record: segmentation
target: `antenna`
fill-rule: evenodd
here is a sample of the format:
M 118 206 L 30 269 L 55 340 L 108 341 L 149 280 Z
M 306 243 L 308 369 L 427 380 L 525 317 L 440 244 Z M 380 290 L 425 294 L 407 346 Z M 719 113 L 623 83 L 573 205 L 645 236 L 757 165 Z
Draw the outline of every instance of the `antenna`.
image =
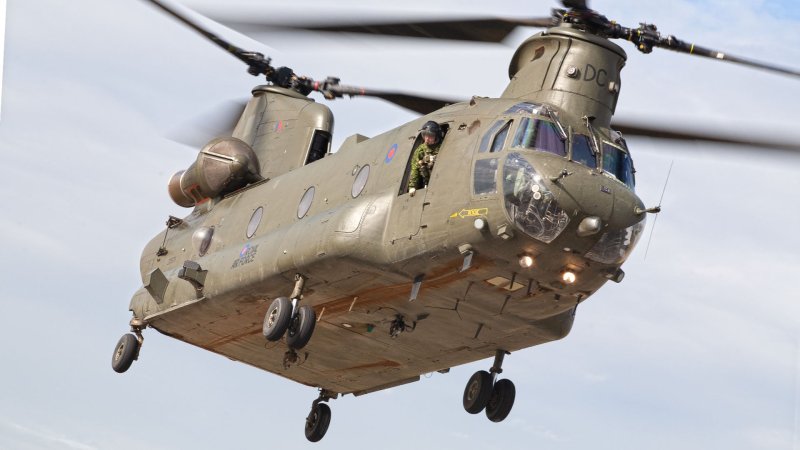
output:
M 659 202 L 657 208 L 660 210 L 663 199 L 672 170 L 674 164 L 674 160 L 672 160 L 669 168 L 668 172 Z M 647 256 L 654 231 L 657 221 L 658 216 L 657 214 L 654 220 L 652 228 L 651 228 L 649 237 L 644 256 L 645 261 Z
M 6 0 L 0 0 L 0 111 L 2 107 L 2 97 L 3 75 L 4 69 L 3 67 L 4 63 L 5 33 L 7 4 Z

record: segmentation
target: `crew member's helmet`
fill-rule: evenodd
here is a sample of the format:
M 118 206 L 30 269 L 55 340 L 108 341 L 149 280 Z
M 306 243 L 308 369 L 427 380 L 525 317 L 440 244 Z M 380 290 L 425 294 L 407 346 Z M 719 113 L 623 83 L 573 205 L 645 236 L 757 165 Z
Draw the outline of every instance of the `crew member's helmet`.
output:
M 422 137 L 435 136 L 434 143 L 438 143 L 441 139 L 441 129 L 438 123 L 434 121 L 429 121 L 424 124 L 420 130 Z

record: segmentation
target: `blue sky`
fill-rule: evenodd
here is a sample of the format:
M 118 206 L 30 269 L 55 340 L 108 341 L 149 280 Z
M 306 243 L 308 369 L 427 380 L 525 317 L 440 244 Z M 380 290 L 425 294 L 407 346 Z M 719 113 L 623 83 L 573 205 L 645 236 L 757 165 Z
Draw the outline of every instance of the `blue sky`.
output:
M 0 307 L 0 361 L 0 449 L 100 449 L 311 448 L 302 435 L 303 420 L 316 391 L 148 331 L 141 359 L 123 376 L 108 367 L 113 345 L 127 329 L 129 296 L 139 287 L 138 258 L 145 243 L 161 230 L 166 216 L 187 214 L 169 200 L 164 187 L 169 176 L 193 161 L 196 150 L 163 139 L 165 132 L 229 100 L 246 97 L 257 82 L 239 63 L 140 1 L 87 1 L 75 3 L 9 0 L 0 143 L 0 196 L 4 199 L 0 222 Z M 504 375 L 516 382 L 518 398 L 510 417 L 500 425 L 464 413 L 459 402 L 464 383 L 475 370 L 488 367 L 492 361 L 481 361 L 380 393 L 334 400 L 331 430 L 317 448 L 383 447 L 602 449 L 639 448 L 798 449 L 799 307 L 794 281 L 800 269 L 796 183 L 800 159 L 759 152 L 732 152 L 725 147 L 631 139 L 640 195 L 648 205 L 657 203 L 670 162 L 676 162 L 647 260 L 643 260 L 643 243 L 626 265 L 626 281 L 606 287 L 580 308 L 572 334 L 559 342 L 517 352 L 506 359 Z M 796 106 L 800 85 L 796 80 L 662 51 L 643 56 L 627 46 L 628 58 L 618 110 L 619 117 L 799 137 Z M 226 36 L 317 79 L 336 73 L 347 83 L 467 97 L 500 95 L 507 80 L 507 65 L 515 45 L 531 32 L 516 32 L 509 46 L 436 44 L 347 38 L 267 36 Z M 594 1 L 605 15 L 631 26 L 645 20 L 682 39 L 735 54 L 797 66 L 800 59 L 799 8 L 790 2 L 663 2 L 643 7 L 640 1 Z M 372 136 L 412 119 L 413 115 L 376 101 L 361 99 L 329 103 L 336 117 L 335 147 L 354 132 Z M 434 5 L 416 0 L 393 6 L 370 5 L 370 13 L 390 15 L 415 11 L 543 15 L 552 3 L 516 1 L 500 4 L 447 0 Z M 213 11 L 215 1 L 185 1 L 186 5 Z M 280 14 L 313 15 L 282 4 Z M 238 0 L 231 9 L 265 4 Z M 341 1 L 341 8 L 364 7 L 357 1 Z M 321 1 L 309 3 L 316 12 L 328 5 Z

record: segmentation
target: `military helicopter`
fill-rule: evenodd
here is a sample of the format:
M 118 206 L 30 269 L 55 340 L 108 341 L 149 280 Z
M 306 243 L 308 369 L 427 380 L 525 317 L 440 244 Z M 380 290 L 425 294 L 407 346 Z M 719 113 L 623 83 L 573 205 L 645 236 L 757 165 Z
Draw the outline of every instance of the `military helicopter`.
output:
M 213 139 L 201 149 L 194 163 L 171 178 L 168 191 L 177 205 L 194 208 L 185 218 L 170 217 L 164 230 L 144 248 L 141 260 L 142 285 L 130 302 L 132 333 L 122 336 L 112 355 L 112 369 L 124 373 L 138 357 L 146 327 L 208 350 L 319 389 L 304 426 L 307 439 L 318 442 L 325 435 L 332 416 L 327 402 L 345 394 L 361 395 L 417 381 L 421 375 L 494 356 L 490 370 L 476 372 L 464 387 L 463 408 L 471 414 L 485 412 L 490 421 L 504 421 L 513 407 L 516 389 L 509 379 L 498 379 L 508 353 L 562 338 L 570 332 L 577 307 L 608 281 L 622 282 L 622 266 L 641 237 L 645 216 L 660 209 L 646 207 L 634 192 L 635 170 L 624 135 L 642 135 L 738 143 L 797 150 L 792 144 L 738 139 L 707 134 L 676 133 L 612 122 L 626 55 L 610 38 L 629 39 L 644 53 L 657 46 L 797 76 L 799 72 L 730 56 L 662 35 L 651 24 L 632 29 L 615 24 L 580 1 L 567 1 L 548 18 L 363 25 L 362 29 L 385 34 L 496 41 L 519 25 L 547 28 L 520 45 L 509 66 L 510 84 L 500 98 L 474 98 L 462 102 L 345 86 L 333 77 L 319 82 L 283 67 L 273 68 L 270 58 L 235 47 L 162 2 L 150 1 L 247 64 L 250 74 L 266 77 L 267 84 L 256 86 L 231 135 Z M 375 137 L 350 136 L 334 154 L 330 150 L 334 116 L 327 107 L 307 98 L 314 90 L 329 99 L 345 96 L 374 96 L 424 114 L 420 118 Z M 422 128 L 433 121 L 440 147 L 427 185 L 410 186 L 409 179 Z M 360 31 L 359 27 L 327 25 L 328 31 Z

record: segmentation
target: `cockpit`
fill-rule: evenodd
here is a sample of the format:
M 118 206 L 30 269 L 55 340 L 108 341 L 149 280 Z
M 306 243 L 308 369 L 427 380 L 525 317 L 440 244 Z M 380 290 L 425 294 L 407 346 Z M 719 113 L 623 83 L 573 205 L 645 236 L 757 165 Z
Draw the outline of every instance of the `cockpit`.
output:
M 505 117 L 494 122 L 480 139 L 475 164 L 473 194 L 480 195 L 502 192 L 502 200 L 506 211 L 514 226 L 529 236 L 543 243 L 550 243 L 560 236 L 573 220 L 583 220 L 573 216 L 574 203 L 568 213 L 561 204 L 568 199 L 559 197 L 560 190 L 553 187 L 560 178 L 552 167 L 562 167 L 553 157 L 562 158 L 572 162 L 563 164 L 562 177 L 570 176 L 578 168 L 573 164 L 579 164 L 591 170 L 575 177 L 589 176 L 590 172 L 618 182 L 620 189 L 609 190 L 601 179 L 595 178 L 600 193 L 611 195 L 588 202 L 596 206 L 595 212 L 583 212 L 601 217 L 604 222 L 614 215 L 623 214 L 622 208 L 617 212 L 613 206 L 619 195 L 636 197 L 633 192 L 635 183 L 633 163 L 624 140 L 612 130 L 609 134 L 596 130 L 589 124 L 564 124 L 553 109 L 547 106 L 524 102 L 516 104 L 505 112 Z M 588 259 L 609 264 L 619 263 L 625 259 L 637 241 L 644 224 L 641 220 L 628 226 L 605 228 L 594 246 L 585 255 Z M 571 202 L 577 197 L 597 195 L 593 189 L 573 191 Z M 545 165 L 539 168 L 536 161 L 542 161 Z M 498 171 L 500 176 L 496 186 L 495 181 Z
M 493 122 L 481 137 L 477 150 L 478 154 L 487 154 L 476 159 L 474 178 L 473 195 L 480 195 L 492 193 L 496 190 L 494 179 L 501 161 L 496 154 L 505 150 L 524 153 L 529 150 L 552 154 L 572 161 L 618 181 L 633 192 L 635 185 L 635 170 L 624 139 L 613 130 L 609 130 L 609 135 L 600 134 L 588 122 L 577 127 L 573 126 L 565 127 L 554 109 L 546 105 L 541 105 L 528 102 L 520 102 L 503 112 L 505 117 Z
M 525 115 L 519 122 L 510 145 L 511 149 L 529 149 L 546 152 L 564 157 L 593 169 L 601 168 L 603 172 L 633 189 L 635 185 L 633 164 L 624 141 L 619 135 L 614 143 L 605 140 L 597 141 L 600 137 L 589 127 L 590 135 L 585 134 L 566 129 L 559 119 L 557 113 L 547 106 L 528 103 L 520 103 L 509 109 L 506 113 L 520 113 Z M 544 116 L 548 119 L 540 117 L 535 116 Z M 497 145 L 495 140 L 493 147 Z

